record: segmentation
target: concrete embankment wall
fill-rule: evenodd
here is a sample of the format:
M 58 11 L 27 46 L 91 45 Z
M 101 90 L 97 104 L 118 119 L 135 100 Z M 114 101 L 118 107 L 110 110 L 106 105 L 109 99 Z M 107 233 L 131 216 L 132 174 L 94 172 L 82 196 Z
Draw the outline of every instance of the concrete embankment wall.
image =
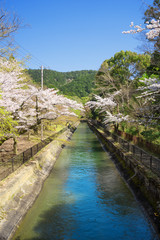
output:
M 62 149 L 66 142 L 71 136 L 73 132 L 77 127 L 79 123 L 78 121 L 73 129 L 68 129 L 60 135 L 53 141 L 45 147 L 38 153 L 29 161 L 18 169 L 7 178 L 0 182 L 0 240 L 5 240 L 10 239 L 17 227 L 20 222 L 29 209 L 33 204 L 40 192 L 42 188 L 43 184 L 45 180 L 48 176 L 54 165 Z
M 101 130 L 97 129 L 98 128 L 90 123 L 89 124 L 90 128 L 95 132 L 103 145 L 107 150 L 111 153 L 112 159 L 115 163 L 121 174 L 124 178 L 133 191 L 135 195 L 145 209 L 149 216 L 156 230 L 159 234 L 160 236 L 160 178 L 149 169 L 146 167 L 140 162 L 135 160 L 132 155 L 131 153 L 126 153 L 114 143 L 113 138 L 112 140 L 109 136 L 108 138 L 105 133 L 101 132 Z

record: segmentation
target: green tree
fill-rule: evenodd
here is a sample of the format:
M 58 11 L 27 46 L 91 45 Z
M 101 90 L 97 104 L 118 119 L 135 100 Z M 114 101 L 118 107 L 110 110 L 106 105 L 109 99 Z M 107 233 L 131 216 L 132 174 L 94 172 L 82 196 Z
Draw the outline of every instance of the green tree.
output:
M 109 109 L 110 115 L 119 116 L 120 114 L 123 116 L 129 115 L 134 117 L 135 109 L 139 103 L 136 97 L 136 89 L 139 83 L 139 78 L 145 73 L 148 66 L 150 66 L 150 55 L 144 54 L 138 54 L 134 52 L 128 51 L 122 51 L 117 53 L 111 58 L 104 61 L 101 66 L 96 76 L 96 88 L 95 92 L 104 99 L 104 98 L 109 99 L 113 99 L 117 106 L 113 109 Z M 104 115 L 103 117 L 102 111 L 98 112 L 94 111 L 94 114 L 98 114 L 99 119 L 103 121 Z M 118 129 L 118 124 L 116 126 Z
M 102 66 L 107 63 L 108 65 L 108 69 L 111 76 L 112 77 L 113 77 L 115 81 L 117 80 L 117 84 L 116 82 L 117 87 L 121 84 L 125 84 L 128 81 L 130 81 L 138 77 L 143 73 L 147 70 L 146 69 L 150 64 L 150 56 L 146 54 L 137 54 L 136 52 L 128 51 L 121 51 L 117 53 L 114 56 L 107 60 L 106 59 L 102 65 Z
M 10 113 L 5 110 L 4 108 L 0 107 L 0 144 L 7 139 L 11 137 L 14 137 L 17 131 L 15 127 L 17 124 L 18 123 L 14 120 L 13 119 Z
M 138 54 L 134 52 L 128 51 L 121 51 L 117 53 L 114 56 L 109 59 L 105 60 L 102 64 L 98 72 L 96 78 L 97 93 L 105 97 L 107 93 L 112 93 L 115 91 L 121 90 L 121 101 L 123 102 L 123 106 L 124 106 L 126 101 L 128 106 L 129 105 L 129 101 L 132 94 L 135 86 L 139 77 L 143 76 L 142 75 L 146 70 L 149 65 L 150 67 L 150 56 L 146 54 Z

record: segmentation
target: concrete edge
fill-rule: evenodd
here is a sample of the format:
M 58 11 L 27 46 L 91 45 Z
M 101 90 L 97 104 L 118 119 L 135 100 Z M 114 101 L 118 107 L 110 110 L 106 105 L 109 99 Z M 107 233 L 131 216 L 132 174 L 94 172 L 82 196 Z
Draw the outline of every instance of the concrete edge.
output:
M 123 178 L 130 188 L 137 199 L 141 204 L 147 214 L 148 217 L 152 223 L 155 230 L 160 238 L 160 181 L 159 177 L 155 174 L 151 172 L 152 171 L 144 166 L 144 165 L 132 158 L 132 156 L 128 155 L 114 145 L 114 143 L 108 139 L 92 124 L 88 122 L 89 125 L 91 129 L 95 132 L 99 139 L 105 149 L 111 153 L 111 157 L 120 173 Z
M 11 239 L 18 226 L 23 218 L 38 196 L 43 186 L 44 182 L 49 175 L 61 151 L 65 144 L 64 142 L 68 140 L 76 129 L 79 124 L 79 122 L 75 124 L 74 128 L 68 129 L 40 151 L 29 161 L 18 169 L 8 177 L 0 183 L 0 240 L 6 240 Z

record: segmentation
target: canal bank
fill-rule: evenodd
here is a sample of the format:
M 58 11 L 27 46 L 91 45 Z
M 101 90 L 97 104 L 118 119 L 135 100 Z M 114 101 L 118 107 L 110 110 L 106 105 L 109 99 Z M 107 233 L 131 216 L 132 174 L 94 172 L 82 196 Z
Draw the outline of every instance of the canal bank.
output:
M 144 166 L 141 162 L 132 157 L 132 154 L 124 152 L 123 149 L 118 146 L 110 136 L 107 136 L 105 132 L 95 124 L 89 121 L 88 123 L 90 127 L 93 131 L 98 137 L 102 143 L 104 148 L 111 153 L 112 159 L 114 161 L 117 168 L 120 172 L 123 177 L 134 193 L 139 202 L 141 203 L 145 210 L 153 225 L 159 236 L 160 236 L 160 178 L 155 174 L 148 168 Z
M 146 216 L 138 203 L 120 175 L 110 157 L 110 154 L 104 151 L 95 134 L 89 128 L 87 124 L 80 124 L 77 130 L 74 134 L 69 145 L 64 148 L 54 166 L 49 176 L 46 180 L 42 190 L 35 202 L 26 215 L 12 240 L 30 240 L 36 239 L 51 240 L 68 239 L 85 240 L 96 239 L 104 240 L 108 239 L 112 240 L 117 239 L 139 240 L 145 239 L 149 240 L 158 238 Z
M 3 240 L 9 239 L 15 230 L 21 220 L 32 205 L 41 191 L 44 182 L 50 173 L 61 151 L 79 124 L 79 121 L 73 127 L 69 128 L 61 134 L 53 141 L 45 147 L 39 152 L 30 160 L 5 179 L 0 182 L 0 239 Z

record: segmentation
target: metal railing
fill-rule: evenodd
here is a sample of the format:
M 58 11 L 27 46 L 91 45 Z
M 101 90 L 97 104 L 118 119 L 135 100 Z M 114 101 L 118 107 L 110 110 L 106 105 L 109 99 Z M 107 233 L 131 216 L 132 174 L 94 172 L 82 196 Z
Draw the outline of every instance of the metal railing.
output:
M 68 127 L 62 128 L 59 132 L 55 133 L 47 138 L 38 143 L 30 148 L 19 154 L 13 157 L 7 161 L 3 162 L 0 162 L 0 181 L 7 177 L 10 174 L 16 170 L 22 165 L 26 162 L 42 149 L 44 147 L 50 143 L 52 141 L 59 135 L 67 130 Z
M 149 168 L 155 173 L 159 176 L 160 176 L 160 159 L 152 155 L 144 150 L 133 144 L 131 144 L 131 142 L 125 140 L 119 136 L 110 132 L 101 124 L 100 124 L 96 121 L 92 121 L 93 124 L 99 127 L 103 127 L 102 128 L 108 137 L 109 135 L 113 140 L 115 142 L 119 143 L 121 149 L 122 148 L 125 152 L 129 152 L 133 154 L 132 155 L 134 159 L 139 161 L 144 165 Z

